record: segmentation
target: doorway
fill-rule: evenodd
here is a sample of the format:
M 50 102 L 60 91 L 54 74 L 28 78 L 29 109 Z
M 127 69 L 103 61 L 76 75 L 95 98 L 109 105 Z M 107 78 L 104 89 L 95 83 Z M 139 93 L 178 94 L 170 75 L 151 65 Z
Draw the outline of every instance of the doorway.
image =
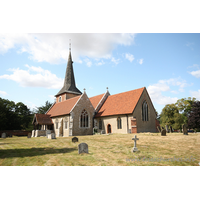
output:
M 107 126 L 107 133 L 111 133 L 112 132 L 111 129 L 111 125 L 109 123 Z

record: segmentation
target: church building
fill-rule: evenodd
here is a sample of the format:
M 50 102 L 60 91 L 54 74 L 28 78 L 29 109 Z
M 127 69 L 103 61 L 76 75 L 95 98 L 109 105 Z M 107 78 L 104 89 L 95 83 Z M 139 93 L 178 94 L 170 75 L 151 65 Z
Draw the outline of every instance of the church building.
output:
M 56 134 L 56 137 L 63 137 L 85 135 L 92 135 L 95 128 L 100 133 L 124 133 L 157 132 L 157 128 L 158 122 L 156 118 L 157 116 L 156 112 L 148 93 L 145 87 L 121 93 L 113 95 L 110 94 L 107 87 L 106 93 L 96 96 L 88 98 L 84 88 L 83 94 L 76 86 L 73 68 L 73 63 L 70 48 L 64 83 L 64 84 L 60 91 L 55 95 L 56 99 L 54 103 L 45 114 L 35 114 L 33 121 L 35 129 L 31 135 L 36 137 L 46 134 L 45 130 L 50 130 Z

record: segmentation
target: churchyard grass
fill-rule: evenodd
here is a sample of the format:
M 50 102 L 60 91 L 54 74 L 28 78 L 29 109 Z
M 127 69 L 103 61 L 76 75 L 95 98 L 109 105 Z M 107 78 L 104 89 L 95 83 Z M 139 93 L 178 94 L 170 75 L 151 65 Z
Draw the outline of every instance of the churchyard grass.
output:
M 167 136 L 160 136 L 160 133 L 139 133 L 137 143 L 138 152 L 132 152 L 134 144 L 133 138 L 135 134 L 118 134 L 104 135 L 82 136 L 77 136 L 79 141 L 75 143 L 72 142 L 72 137 L 64 138 L 59 138 L 50 140 L 45 137 L 30 138 L 24 137 L 0 138 L 0 165 L 3 166 L 199 166 L 200 160 L 200 133 L 189 133 L 189 135 L 183 135 L 183 133 L 167 133 Z M 89 154 L 78 154 L 78 145 L 83 142 L 88 144 Z

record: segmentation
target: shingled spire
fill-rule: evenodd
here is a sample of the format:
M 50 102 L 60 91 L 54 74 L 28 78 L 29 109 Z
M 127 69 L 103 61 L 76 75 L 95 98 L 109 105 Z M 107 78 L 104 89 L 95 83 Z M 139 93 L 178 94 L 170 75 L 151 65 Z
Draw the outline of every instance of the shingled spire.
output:
M 73 68 L 73 63 L 71 53 L 71 44 L 70 42 L 69 54 L 67 66 L 65 77 L 63 88 L 58 92 L 56 96 L 60 95 L 64 93 L 70 93 L 77 94 L 81 95 L 83 93 L 76 88 L 76 87 L 74 75 Z

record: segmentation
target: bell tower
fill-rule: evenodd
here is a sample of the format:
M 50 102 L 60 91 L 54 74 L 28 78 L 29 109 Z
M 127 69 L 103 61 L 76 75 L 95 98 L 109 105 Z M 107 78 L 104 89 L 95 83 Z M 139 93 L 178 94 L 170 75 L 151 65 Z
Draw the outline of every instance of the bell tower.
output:
M 73 69 L 73 63 L 71 53 L 71 41 L 69 44 L 69 53 L 67 66 L 66 71 L 65 77 L 64 84 L 62 88 L 55 96 L 56 98 L 56 102 L 61 102 L 67 99 L 72 98 L 76 96 L 81 95 L 82 93 L 76 86 L 75 81 Z

